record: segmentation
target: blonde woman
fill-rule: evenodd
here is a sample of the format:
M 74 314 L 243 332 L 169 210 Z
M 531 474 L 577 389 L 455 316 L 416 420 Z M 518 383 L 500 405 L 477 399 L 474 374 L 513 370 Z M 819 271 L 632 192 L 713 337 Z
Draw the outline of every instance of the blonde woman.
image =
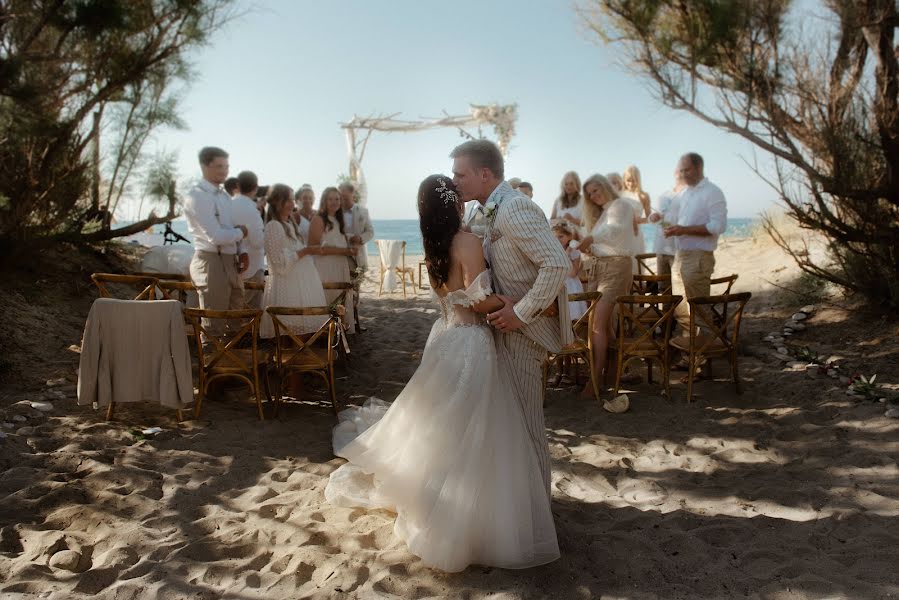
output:
M 593 255 L 596 259 L 593 278 L 589 283 L 589 288 L 601 292 L 602 296 L 595 309 L 594 326 L 592 332 L 594 367 L 601 386 L 607 386 L 614 368 L 605 369 L 609 343 L 615 337 L 612 321 L 612 313 L 618 296 L 628 294 L 632 284 L 634 239 L 634 213 L 630 204 L 621 198 L 607 178 L 600 175 L 594 175 L 585 181 L 583 188 L 584 198 L 584 229 L 590 232 L 580 243 L 581 251 Z M 593 394 L 589 383 L 584 394 Z
M 551 221 L 564 219 L 579 227 L 582 225 L 582 208 L 581 183 L 577 173 L 573 171 L 568 171 L 563 177 L 560 184 L 560 194 L 554 204 L 551 215 Z
M 621 193 L 621 197 L 628 200 L 631 204 L 634 210 L 636 217 L 636 224 L 641 224 L 646 223 L 652 209 L 649 194 L 642 189 L 642 183 L 639 169 L 635 165 L 630 165 L 625 169 L 622 180 L 623 184 L 623 189 Z M 638 226 L 637 233 L 637 240 L 635 244 L 635 254 L 641 254 L 646 251 L 644 236 L 642 230 Z
M 312 256 L 320 250 L 307 247 L 301 239 L 299 231 L 291 216 L 295 207 L 291 188 L 283 184 L 274 184 L 267 193 L 267 223 L 264 230 L 264 247 L 268 263 L 269 275 L 266 279 L 262 302 L 264 309 L 270 306 L 291 307 L 319 307 L 328 305 Z M 321 316 L 292 316 L 281 318 L 294 334 L 310 334 L 318 330 L 327 320 Z M 274 325 L 269 314 L 264 312 L 259 337 L 268 338 L 274 337 Z

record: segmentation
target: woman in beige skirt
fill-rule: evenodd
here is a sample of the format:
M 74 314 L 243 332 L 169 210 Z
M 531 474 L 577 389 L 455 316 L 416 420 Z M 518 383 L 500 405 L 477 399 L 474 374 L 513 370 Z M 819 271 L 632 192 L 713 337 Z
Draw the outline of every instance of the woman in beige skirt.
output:
M 352 282 L 349 258 L 357 253 L 356 248 L 348 246 L 345 234 L 338 188 L 328 187 L 321 194 L 318 214 L 313 217 L 309 227 L 308 246 L 316 249 L 315 264 L 322 282 Z M 353 333 L 355 329 L 355 322 L 353 314 L 353 290 L 347 290 L 344 304 L 347 308 L 346 313 L 342 320 L 347 333 Z M 334 302 L 342 290 L 324 290 L 328 302 Z
M 596 307 L 592 334 L 594 367 L 601 386 L 605 387 L 614 368 L 605 371 L 609 342 L 615 338 L 612 317 L 617 297 L 629 293 L 632 283 L 632 263 L 634 244 L 636 236 L 634 229 L 634 211 L 630 204 L 620 199 L 618 193 L 606 178 L 600 175 L 593 175 L 584 182 L 584 208 L 583 212 L 584 226 L 589 235 L 582 240 L 580 246 L 581 251 L 595 256 L 595 264 L 589 288 L 601 292 L 602 296 Z M 586 392 L 592 393 L 589 384 Z

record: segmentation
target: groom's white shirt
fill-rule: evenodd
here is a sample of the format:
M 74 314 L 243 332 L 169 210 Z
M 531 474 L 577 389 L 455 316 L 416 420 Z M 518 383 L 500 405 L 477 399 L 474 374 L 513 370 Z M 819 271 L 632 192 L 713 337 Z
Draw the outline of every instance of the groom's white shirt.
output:
M 572 339 L 567 299 L 564 284 L 571 265 L 570 259 L 552 232 L 543 212 L 535 202 L 505 182 L 500 183 L 488 198 L 485 205 L 495 202 L 497 206 L 495 213 L 488 219 L 484 243 L 493 278 L 494 291 L 500 294 L 520 299 L 514 306 L 515 314 L 526 324 L 520 330 L 525 336 L 551 352 L 556 352 Z M 559 318 L 542 317 L 541 312 L 558 299 Z

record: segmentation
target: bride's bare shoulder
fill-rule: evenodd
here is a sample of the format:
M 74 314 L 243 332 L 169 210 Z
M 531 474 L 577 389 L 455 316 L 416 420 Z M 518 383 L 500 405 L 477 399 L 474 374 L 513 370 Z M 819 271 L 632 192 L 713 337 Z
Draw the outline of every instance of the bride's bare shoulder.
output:
M 455 236 L 452 243 L 452 250 L 456 253 L 462 253 L 467 254 L 471 253 L 482 254 L 483 252 L 482 240 L 474 234 L 460 230 Z

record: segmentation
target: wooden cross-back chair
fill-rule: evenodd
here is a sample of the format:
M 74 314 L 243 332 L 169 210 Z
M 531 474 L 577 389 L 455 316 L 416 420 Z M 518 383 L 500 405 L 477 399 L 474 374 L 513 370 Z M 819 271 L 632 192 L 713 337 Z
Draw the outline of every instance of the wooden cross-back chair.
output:
M 689 327 L 687 334 L 669 340 L 672 346 L 686 353 L 688 357 L 687 394 L 687 402 L 691 401 L 695 373 L 703 358 L 726 357 L 730 363 L 731 373 L 737 392 L 741 393 L 738 365 L 738 347 L 739 332 L 743 311 L 752 294 L 748 291 L 734 294 L 696 297 L 688 300 L 690 306 Z M 700 332 L 699 326 L 704 327 Z
M 129 274 L 142 277 L 150 277 L 155 278 L 161 281 L 165 280 L 168 281 L 190 281 L 190 277 L 188 275 L 180 273 L 154 272 L 150 272 L 141 271 Z
M 275 366 L 281 380 L 275 396 L 275 414 L 277 415 L 282 399 L 283 383 L 291 373 L 312 373 L 322 378 L 326 384 L 335 416 L 338 411 L 334 373 L 334 364 L 338 351 L 341 322 L 334 308 L 330 307 L 269 307 L 265 309 L 272 318 L 276 343 Z M 324 323 L 310 336 L 303 337 L 291 331 L 289 323 L 284 322 L 284 318 L 290 316 L 322 316 L 327 317 Z
M 648 295 L 652 294 L 663 295 L 670 295 L 672 292 L 672 280 L 670 275 L 652 275 L 634 274 L 631 289 L 633 295 Z
M 339 323 L 337 344 L 343 352 L 344 358 L 348 359 L 350 352 L 343 316 L 348 309 L 346 305 L 346 298 L 349 292 L 355 289 L 352 282 L 323 282 L 322 286 L 324 290 L 342 290 L 334 300 L 330 301 L 329 306 L 334 307 L 338 306 L 343 307 L 343 312 L 338 314 Z M 353 313 L 357 324 L 358 322 L 358 313 Z M 355 307 L 349 307 L 349 310 L 355 310 Z
M 647 295 L 618 296 L 616 303 L 618 318 L 618 336 L 610 342 L 610 351 L 616 352 L 617 360 L 614 393 L 617 394 L 626 364 L 633 359 L 642 359 L 647 363 L 647 382 L 652 384 L 652 360 L 659 363 L 666 395 L 670 398 L 670 375 L 669 346 L 674 310 L 682 300 L 682 296 L 674 295 L 652 295 L 652 304 L 647 304 Z
M 399 266 L 391 266 L 387 264 L 386 250 L 386 246 L 385 242 L 393 240 L 376 240 L 376 246 L 378 247 L 380 260 L 379 289 L 378 295 L 381 296 L 383 288 L 384 278 L 387 273 L 392 269 L 401 280 L 403 288 L 403 297 L 405 300 L 407 296 L 406 289 L 406 277 L 408 276 L 411 281 L 413 291 L 415 288 L 415 272 L 412 266 L 407 267 L 405 262 L 406 250 L 406 241 L 401 241 L 401 261 Z
M 633 256 L 636 260 L 637 270 L 637 275 L 655 275 L 656 271 L 655 268 L 651 267 L 649 261 L 656 261 L 656 254 L 652 253 L 643 253 Z
M 184 310 L 193 325 L 197 351 L 199 383 L 194 416 L 199 416 L 203 400 L 211 382 L 220 379 L 236 379 L 247 383 L 253 390 L 260 420 L 264 420 L 264 416 L 261 396 L 263 389 L 267 399 L 271 401 L 266 371 L 269 360 L 268 353 L 258 348 L 259 331 L 262 311 L 249 309 L 237 310 L 209 310 L 189 308 Z M 228 332 L 220 339 L 210 331 L 210 324 L 217 321 L 227 324 L 240 323 L 229 332 L 222 326 L 221 330 Z M 248 338 L 249 348 L 239 347 L 245 344 Z M 204 349 L 204 337 L 209 347 Z M 260 385 L 260 369 L 262 372 L 262 385 Z
M 546 389 L 550 367 L 554 364 L 560 363 L 563 359 L 571 359 L 576 364 L 578 360 L 582 360 L 588 365 L 590 381 L 595 397 L 599 401 L 599 386 L 597 374 L 595 373 L 592 352 L 592 332 L 596 306 L 602 296 L 601 292 L 588 292 L 568 294 L 568 302 L 574 302 L 581 301 L 588 302 L 588 310 L 577 320 L 572 325 L 575 341 L 565 346 L 556 353 L 549 353 L 543 362 L 542 369 L 543 397 L 545 402 Z
M 710 279 L 710 286 L 723 285 L 724 287 L 724 291 L 716 291 L 716 293 L 709 295 L 726 295 L 730 294 L 734 284 L 738 278 L 738 274 L 731 274 L 731 275 Z
M 128 275 L 108 273 L 93 273 L 90 278 L 97 288 L 101 298 L 113 298 L 107 285 L 111 284 L 118 285 L 129 286 L 139 291 L 136 296 L 126 299 L 139 300 L 157 300 L 157 291 L 161 291 L 158 287 L 159 280 L 155 276 L 133 275 Z M 160 297 L 167 298 L 164 294 L 160 293 Z

